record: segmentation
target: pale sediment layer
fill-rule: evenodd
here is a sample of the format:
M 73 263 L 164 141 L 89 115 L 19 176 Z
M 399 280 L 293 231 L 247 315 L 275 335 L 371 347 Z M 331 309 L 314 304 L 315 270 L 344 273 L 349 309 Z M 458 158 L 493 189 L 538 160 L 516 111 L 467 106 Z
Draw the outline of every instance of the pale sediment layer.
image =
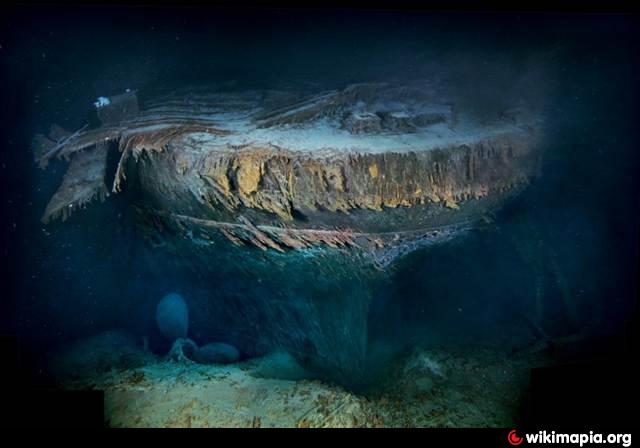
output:
M 252 360 L 239 365 L 219 366 L 187 365 L 171 362 L 157 362 L 142 367 L 111 371 L 65 383 L 66 388 L 78 390 L 90 388 L 105 391 L 105 424 L 111 427 L 296 427 L 300 428 L 335 427 L 510 427 L 516 422 L 523 388 L 526 384 L 530 360 L 514 360 L 497 351 L 477 350 L 472 353 L 453 353 L 441 351 L 419 351 L 408 360 L 396 360 L 390 366 L 390 375 L 377 392 L 367 397 L 318 381 L 283 375 L 281 365 L 273 365 L 274 356 Z

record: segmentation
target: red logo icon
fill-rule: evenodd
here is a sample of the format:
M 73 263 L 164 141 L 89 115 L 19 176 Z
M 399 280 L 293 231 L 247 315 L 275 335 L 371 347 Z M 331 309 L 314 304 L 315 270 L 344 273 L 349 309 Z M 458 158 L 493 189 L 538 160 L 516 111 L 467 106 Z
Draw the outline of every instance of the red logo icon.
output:
M 509 432 L 508 436 L 508 440 L 511 445 L 515 446 L 519 445 L 523 442 L 523 438 L 518 436 L 515 429 L 514 429 Z

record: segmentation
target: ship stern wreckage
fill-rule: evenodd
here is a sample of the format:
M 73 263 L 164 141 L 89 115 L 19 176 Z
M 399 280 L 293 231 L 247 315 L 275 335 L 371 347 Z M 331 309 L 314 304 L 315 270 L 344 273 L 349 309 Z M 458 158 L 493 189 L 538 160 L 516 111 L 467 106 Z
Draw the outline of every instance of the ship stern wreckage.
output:
M 217 317 L 226 320 L 230 336 L 245 354 L 283 346 L 306 366 L 355 379 L 364 367 L 367 349 L 367 317 L 372 289 L 363 285 L 388 271 L 395 261 L 410 252 L 429 245 L 443 243 L 468 230 L 528 184 L 540 169 L 542 120 L 523 104 L 514 104 L 481 121 L 470 116 L 436 82 L 422 81 L 398 84 L 354 84 L 340 90 L 313 92 L 295 89 L 242 91 L 218 88 L 185 89 L 142 101 L 133 90 L 94 103 L 100 125 L 69 132 L 54 125 L 49 136 L 39 135 L 34 138 L 35 160 L 44 168 L 53 157 L 70 161 L 61 185 L 44 210 L 43 223 L 68 217 L 91 202 L 126 191 L 140 230 L 158 257 L 197 273 Z M 234 282 L 234 292 L 225 289 L 224 282 Z

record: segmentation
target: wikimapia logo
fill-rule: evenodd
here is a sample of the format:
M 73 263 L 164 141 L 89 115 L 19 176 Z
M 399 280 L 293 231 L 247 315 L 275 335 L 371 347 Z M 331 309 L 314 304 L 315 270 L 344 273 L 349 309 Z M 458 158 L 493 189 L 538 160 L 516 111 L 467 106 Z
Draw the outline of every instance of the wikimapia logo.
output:
M 606 435 L 590 431 L 588 434 L 584 433 L 561 433 L 542 431 L 535 433 L 527 433 L 522 437 L 518 435 L 514 428 L 507 434 L 507 439 L 510 445 L 515 446 L 519 446 L 526 440 L 526 444 L 570 444 L 577 445 L 581 447 L 585 445 L 610 444 L 617 444 L 626 448 L 631 446 L 631 434 L 610 434 Z
M 514 429 L 509 432 L 508 436 L 508 440 L 511 445 L 516 446 L 520 445 L 522 443 L 523 439 L 516 434 L 516 430 Z

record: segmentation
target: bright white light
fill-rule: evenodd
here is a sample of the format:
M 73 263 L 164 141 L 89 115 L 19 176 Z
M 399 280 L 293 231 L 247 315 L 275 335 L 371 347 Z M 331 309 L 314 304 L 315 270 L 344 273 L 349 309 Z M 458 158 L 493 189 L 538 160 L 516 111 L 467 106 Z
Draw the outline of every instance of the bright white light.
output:
M 106 106 L 110 104 L 110 102 L 109 98 L 100 96 L 94 104 L 96 108 L 100 108 Z

